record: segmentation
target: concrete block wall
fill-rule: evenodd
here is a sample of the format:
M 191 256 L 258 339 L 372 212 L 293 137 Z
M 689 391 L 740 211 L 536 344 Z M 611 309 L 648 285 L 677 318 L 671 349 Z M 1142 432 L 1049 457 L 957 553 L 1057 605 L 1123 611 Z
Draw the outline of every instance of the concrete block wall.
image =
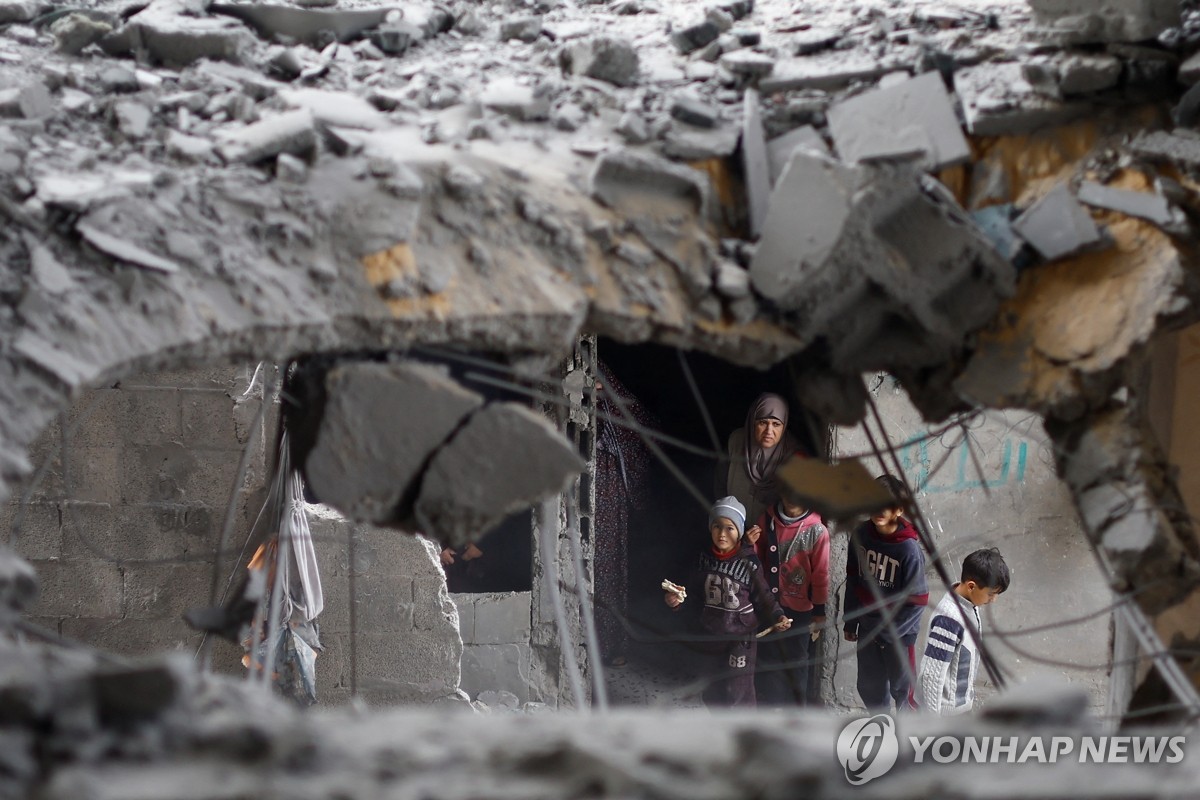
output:
M 484 690 L 506 690 L 517 696 L 522 703 L 530 701 L 544 702 L 543 692 L 535 685 L 531 685 L 531 611 L 532 595 L 528 592 L 451 594 L 458 611 L 463 645 L 461 687 L 473 700 Z
M 1113 645 L 1111 608 L 1114 598 L 1080 525 L 1066 486 L 1057 478 L 1050 444 L 1038 416 L 1024 411 L 990 411 L 969 424 L 969 440 L 957 429 L 926 439 L 929 428 L 889 376 L 868 377 L 868 382 L 910 485 L 921 487 L 916 498 L 928 518 L 953 580 L 957 580 L 963 557 L 981 547 L 998 546 L 1012 572 L 1011 589 L 982 611 L 985 640 L 1013 684 L 1043 677 L 1068 680 L 1088 690 L 1093 710 L 1106 711 L 1110 686 L 1109 663 Z M 855 646 L 841 638 L 840 608 L 849 528 L 834 529 L 831 552 L 831 609 L 839 612 L 825 642 L 825 685 L 835 706 L 857 708 Z M 859 427 L 837 429 L 834 457 L 871 453 L 870 445 Z M 933 606 L 945 593 L 932 566 L 926 574 L 930 590 L 930 608 L 922 622 L 922 637 L 918 642 L 918 659 Z M 995 692 L 981 670 L 976 692 L 982 700 Z M 862 458 L 873 475 L 883 471 L 873 457 Z M 970 450 L 983 472 L 979 475 Z
M 321 569 L 326 608 L 319 619 L 321 639 L 325 649 L 316 660 L 319 704 L 328 705 L 348 702 L 356 689 L 358 698 L 372 706 L 431 702 L 458 692 L 463 646 L 458 630 L 460 616 L 448 592 L 438 558 L 440 548 L 425 539 L 401 531 L 351 523 L 326 506 L 306 506 Z
M 41 596 L 30 617 L 51 630 L 113 652 L 133 656 L 178 649 L 194 652 L 200 640 L 180 619 L 186 609 L 207 604 L 215 550 L 240 459 L 258 415 L 260 400 L 256 392 L 242 400 L 254 368 L 225 368 L 141 375 L 87 391 L 34 443 L 29 456 L 38 471 L 0 510 L 0 529 L 39 572 Z M 266 448 L 273 444 L 274 414 L 258 433 L 236 511 L 230 552 L 223 560 L 221 574 L 226 576 L 261 504 L 267 469 Z M 220 642 L 214 650 L 215 667 L 239 672 L 240 649 Z

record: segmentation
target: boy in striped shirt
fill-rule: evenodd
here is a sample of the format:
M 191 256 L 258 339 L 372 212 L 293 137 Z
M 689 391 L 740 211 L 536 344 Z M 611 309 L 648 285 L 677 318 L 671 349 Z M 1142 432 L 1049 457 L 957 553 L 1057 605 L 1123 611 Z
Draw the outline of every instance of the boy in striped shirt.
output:
M 972 708 L 974 700 L 974 682 L 979 659 L 976 641 L 982 635 L 978 607 L 992 603 L 1009 587 L 1010 571 L 997 548 L 976 550 L 964 559 L 960 581 L 938 604 L 930 624 L 929 633 L 917 680 L 917 699 L 920 707 L 937 714 L 948 715 L 964 713 Z M 973 626 L 976 636 L 966 629 L 967 625 Z

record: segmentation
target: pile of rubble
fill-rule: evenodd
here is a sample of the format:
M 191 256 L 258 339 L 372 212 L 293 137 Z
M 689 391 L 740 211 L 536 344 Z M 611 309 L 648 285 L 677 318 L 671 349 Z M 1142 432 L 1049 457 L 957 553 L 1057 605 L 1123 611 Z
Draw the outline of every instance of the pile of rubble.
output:
M 1017 270 L 1112 242 L 1082 206 L 1147 221 L 1174 236 L 1187 235 L 1191 185 L 1176 178 L 1200 157 L 1187 131 L 1197 101 L 1188 92 L 1175 112 L 1181 131 L 1155 130 L 1106 150 L 1098 134 L 1052 186 L 1029 186 L 1034 167 L 977 159 L 980 137 L 1011 136 L 1175 94 L 1174 81 L 1196 81 L 1196 22 L 1173 3 L 1018 3 L 963 6 L 920 2 L 666 4 L 640 0 L 580 5 L 552 0 L 504 5 L 343 2 L 95 2 L 63 7 L 9 0 L 0 5 L 0 184 L 6 219 L 4 291 L 15 372 L 29 363 L 74 387 L 94 380 L 124 361 L 204 349 L 202 340 L 224 335 L 256 341 L 247 328 L 398 319 L 408 336 L 463 341 L 483 349 L 559 352 L 581 327 L 628 340 L 658 337 L 760 365 L 799 353 L 819 378 L 813 404 L 840 422 L 862 414 L 861 369 L 888 368 L 907 379 L 962 359 L 964 337 L 987 322 L 1014 289 Z M 131 300 L 138 291 L 191 301 L 136 300 L 128 308 L 153 323 L 115 331 L 70 305 L 80 293 Z M 1171 164 L 1145 192 L 1104 183 L 1133 162 Z M 352 342 L 313 333 L 304 344 L 318 350 Z M 1128 133 L 1129 116 L 1119 113 L 1106 132 Z M 290 343 L 263 342 L 259 350 L 294 350 Z M 19 423 L 3 438 L 29 438 Z
M 81 0 L 70 5 L 0 0 L 0 471 L 4 492 L 30 472 L 26 446 L 79 389 L 128 372 L 216 361 L 450 344 L 539 365 L 568 353 L 579 332 L 678 345 L 759 367 L 793 358 L 806 404 L 832 422 L 855 422 L 866 412 L 862 370 L 890 369 L 931 419 L 967 405 L 1024 406 L 1046 414 L 1089 530 L 1121 571 L 1155 614 L 1190 592 L 1197 559 L 1186 520 L 1159 520 L 1135 537 L 1125 522 L 1175 497 L 1159 466 L 1141 455 L 1136 423 L 1111 407 L 1130 362 L 1160 329 L 1195 319 L 1194 221 L 1200 210 L 1200 15 L 1193 4 L 1154 0 L 1031 0 L 1027 3 L 717 1 L 707 5 L 656 0 L 472 2 Z M 409 490 L 437 471 L 420 461 L 407 483 L 371 488 L 363 463 L 350 479 L 338 467 L 368 442 L 378 416 L 359 376 L 330 374 L 318 424 L 336 432 L 309 477 L 361 516 L 386 518 L 399 506 L 463 530 L 480 521 L 459 504 Z M 466 397 L 441 432 L 485 422 L 491 408 Z M 558 472 L 531 480 L 536 494 L 575 463 L 562 451 Z M 1105 489 L 1116 481 L 1138 499 L 1130 506 Z M 506 421 L 502 431 L 534 430 L 532 420 Z M 1101 433 L 1117 449 L 1084 447 Z

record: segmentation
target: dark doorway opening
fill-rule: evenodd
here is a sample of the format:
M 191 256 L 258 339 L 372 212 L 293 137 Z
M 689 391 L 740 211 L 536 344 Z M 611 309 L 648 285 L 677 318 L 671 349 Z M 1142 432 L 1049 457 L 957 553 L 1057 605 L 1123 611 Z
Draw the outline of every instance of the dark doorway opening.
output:
M 662 639 L 681 633 L 681 616 L 673 613 L 663 604 L 662 579 L 684 583 L 701 549 L 708 546 L 707 511 L 713 500 L 725 494 L 723 468 L 718 478 L 719 460 L 731 433 L 744 425 L 748 407 L 762 392 L 778 392 L 790 401 L 790 430 L 809 454 L 822 453 L 824 446 L 823 428 L 795 401 L 791 371 L 785 363 L 764 371 L 732 365 L 717 358 L 659 345 L 625 345 L 601 338 L 597 349 L 600 362 L 644 408 L 660 432 L 694 447 L 688 450 L 662 440 L 659 444 L 680 475 L 650 454 L 637 502 L 632 504 L 624 546 L 628 566 L 625 604 L 627 648 L 633 656 L 663 664 L 679 663 L 679 647 L 662 644 Z M 604 523 L 604 498 L 596 497 L 597 549 L 622 545 L 599 530 Z M 686 362 L 701 396 L 692 391 L 685 370 Z M 705 498 L 703 502 L 683 484 L 680 474 Z M 598 567 L 605 555 L 597 553 Z M 712 424 L 705 422 L 705 409 Z

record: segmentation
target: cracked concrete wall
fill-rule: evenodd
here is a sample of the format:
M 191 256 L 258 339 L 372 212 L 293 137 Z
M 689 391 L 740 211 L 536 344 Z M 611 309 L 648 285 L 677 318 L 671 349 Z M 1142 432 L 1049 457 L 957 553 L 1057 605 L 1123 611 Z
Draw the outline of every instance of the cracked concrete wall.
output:
M 451 599 L 438 558 L 440 547 L 425 538 L 348 520 L 329 507 L 309 505 L 306 509 L 317 548 L 326 605 L 318 621 L 324 650 L 316 660 L 318 702 L 324 706 L 350 702 L 353 689 L 368 706 L 429 703 L 441 700 L 464 701 L 458 693 L 464 644 L 459 632 L 461 619 L 468 619 Z
M 32 447 L 31 460 L 47 469 L 38 486 L 26 485 L 3 509 L 3 531 L 15 531 L 14 548 L 40 572 L 41 596 L 28 613 L 31 621 L 70 638 L 125 656 L 149 656 L 165 651 L 195 652 L 201 637 L 180 619 L 186 609 L 207 606 L 215 550 L 240 457 L 259 412 L 261 383 L 242 401 L 252 369 L 221 369 L 137 375 L 108 387 L 85 391 L 64 416 L 70 439 L 61 452 L 61 422 L 56 422 Z M 353 536 L 357 601 L 356 667 L 358 695 L 370 705 L 427 702 L 457 694 L 462 647 L 455 615 L 432 544 L 398 532 L 348 522 L 328 508 L 307 507 L 322 573 L 327 608 L 318 620 L 325 650 L 318 659 L 318 698 L 322 704 L 346 703 L 351 695 L 349 552 Z M 262 503 L 277 416 L 272 409 L 260 423 L 227 552 L 219 562 L 222 576 L 236 572 L 236 558 Z M 214 667 L 241 676 L 241 647 L 216 639 Z M 63 452 L 67 455 L 69 486 L 63 480 Z
M 215 553 L 240 458 L 258 419 L 261 389 L 242 400 L 252 369 L 221 368 L 195 371 L 135 375 L 108 386 L 87 390 L 31 447 L 30 458 L 40 471 L 1 508 L 0 522 L 14 548 L 36 567 L 43 580 L 40 600 L 29 612 L 33 621 L 64 635 L 119 654 L 144 656 L 167 650 L 194 652 L 201 638 L 180 619 L 186 608 L 207 606 Z M 239 548 L 262 502 L 270 435 L 264 435 L 276 417 L 270 412 L 257 432 L 230 539 Z M 239 671 L 240 649 L 221 642 L 215 651 L 215 664 L 223 670 Z M 219 561 L 228 574 L 235 562 L 236 549 Z M 68 436 L 63 450 L 63 425 Z
M 878 374 L 870 381 L 874 400 L 903 467 L 953 580 L 958 581 L 962 558 L 979 547 L 998 546 L 1012 572 L 1012 588 L 982 612 L 985 641 L 1010 683 L 1018 684 L 1049 677 L 1065 679 L 1087 693 L 1091 710 L 1106 713 L 1109 703 L 1114 593 L 1105 579 L 1078 518 L 1068 487 L 1058 477 L 1050 440 L 1038 415 L 1020 411 L 992 411 L 966 422 L 967 433 L 956 427 L 929 439 L 922 438 L 940 427 L 925 422 L 892 378 Z M 855 659 L 848 655 L 853 645 L 840 639 L 840 620 L 831 633 L 839 638 L 825 649 L 837 669 L 827 668 L 834 701 L 841 707 L 858 707 Z M 872 452 L 870 444 L 860 428 L 838 428 L 834 457 Z M 831 573 L 837 586 L 843 581 L 848 529 L 833 538 Z M 931 601 L 922 626 L 927 629 L 932 609 L 946 590 L 930 562 L 926 574 Z M 977 684 L 978 699 L 985 702 L 997 691 L 981 668 Z M 864 459 L 874 474 L 884 471 L 872 455 Z M 917 646 L 918 655 L 924 651 L 924 629 Z

